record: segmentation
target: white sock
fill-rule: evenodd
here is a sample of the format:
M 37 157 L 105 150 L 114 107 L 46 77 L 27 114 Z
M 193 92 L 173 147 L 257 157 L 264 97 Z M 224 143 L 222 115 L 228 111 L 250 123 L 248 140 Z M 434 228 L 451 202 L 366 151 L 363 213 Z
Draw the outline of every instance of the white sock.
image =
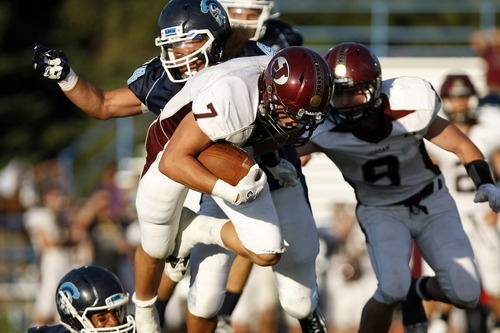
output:
M 224 245 L 221 236 L 221 228 L 229 221 L 226 219 L 221 219 L 203 215 L 197 215 L 186 228 L 182 231 L 182 238 L 179 249 L 178 256 L 180 258 L 184 258 L 188 256 L 192 249 L 197 243 L 218 245 L 226 249 L 227 249 Z

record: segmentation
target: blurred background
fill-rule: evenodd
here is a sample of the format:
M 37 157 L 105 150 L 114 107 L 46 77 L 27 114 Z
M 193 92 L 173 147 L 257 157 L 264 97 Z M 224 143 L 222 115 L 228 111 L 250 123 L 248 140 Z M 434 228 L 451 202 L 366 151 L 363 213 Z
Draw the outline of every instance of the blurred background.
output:
M 119 259 L 122 263 L 116 270 L 129 289 L 132 285 L 130 258 L 137 240 L 132 228 L 134 220 L 133 197 L 138 175 L 142 168 L 143 143 L 148 126 L 155 118 L 149 114 L 129 119 L 98 121 L 90 118 L 71 104 L 60 90 L 59 86 L 43 78 L 33 70 L 31 58 L 34 45 L 41 44 L 64 51 L 76 73 L 106 90 L 126 86 L 126 81 L 136 68 L 159 53 L 153 42 L 157 34 L 157 18 L 166 1 L 86 0 L 17 1 L 0 0 L 0 301 L 0 333 L 25 332 L 32 321 L 34 305 L 41 286 L 40 254 L 43 249 L 37 228 L 26 223 L 25 213 L 34 205 L 51 199 L 54 190 L 58 191 L 56 213 L 62 220 L 62 225 L 78 220 L 88 234 L 79 244 L 63 245 L 71 255 L 72 265 L 89 260 L 88 253 L 111 253 L 108 262 Z M 348 2 L 332 0 L 275 0 L 275 9 L 280 12 L 280 19 L 293 25 L 303 34 L 305 45 L 323 54 L 336 43 L 350 41 L 365 43 L 381 58 L 384 78 L 405 74 L 420 75 L 437 85 L 448 70 L 464 69 L 474 78 L 478 87 L 484 92 L 484 64 L 469 43 L 469 36 L 476 31 L 495 28 L 500 21 L 500 0 L 415 0 L 384 1 L 352 0 Z M 340 195 L 325 202 L 325 195 L 314 191 L 316 183 L 326 182 L 319 176 L 311 184 L 312 202 L 319 219 L 329 220 L 333 201 L 352 197 Z M 106 241 L 92 234 L 104 234 L 110 230 L 118 230 L 119 236 L 110 231 L 112 249 L 101 249 L 98 245 Z M 318 175 L 314 170 L 324 170 L 324 164 L 315 161 L 305 172 Z M 83 209 L 92 210 L 91 223 L 80 216 Z M 337 184 L 343 180 L 332 174 L 328 180 Z M 339 193 L 352 192 L 342 184 Z M 50 303 L 54 295 L 49 293 Z

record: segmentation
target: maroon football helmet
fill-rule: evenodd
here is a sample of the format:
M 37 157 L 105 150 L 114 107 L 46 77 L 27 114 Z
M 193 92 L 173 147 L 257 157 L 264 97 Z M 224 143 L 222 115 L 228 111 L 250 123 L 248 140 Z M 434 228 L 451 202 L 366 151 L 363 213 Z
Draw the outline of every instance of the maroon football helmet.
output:
M 380 108 L 382 103 L 380 98 L 382 77 L 381 67 L 378 58 L 363 44 L 351 42 L 348 42 L 339 44 L 331 49 L 326 53 L 325 57 L 331 69 L 334 83 L 334 94 L 341 94 L 362 92 L 366 98 L 366 103 L 348 107 L 336 107 L 332 99 L 331 103 L 332 109 L 330 114 L 338 125 L 349 127 L 353 127 L 359 124 L 360 121 Z
M 260 78 L 260 86 L 261 102 L 259 106 L 259 114 L 261 122 L 266 130 L 280 145 L 293 146 L 304 144 L 310 137 L 315 128 L 325 119 L 333 88 L 331 71 L 325 60 L 316 52 L 308 48 L 300 46 L 291 46 L 283 49 L 274 55 Z M 283 123 L 286 118 L 292 119 L 293 123 Z
M 441 98 L 458 97 L 468 96 L 472 96 L 476 95 L 476 90 L 473 84 L 468 75 L 462 74 L 448 74 L 445 78 L 441 87 L 440 94 Z
M 467 74 L 450 74 L 445 77 L 440 90 L 440 96 L 443 100 L 443 110 L 449 120 L 454 122 L 467 123 L 471 124 L 475 122 L 477 118 L 476 111 L 478 100 L 477 92 L 473 83 Z M 457 101 L 452 104 L 450 100 L 453 98 L 464 99 L 463 102 L 457 103 Z

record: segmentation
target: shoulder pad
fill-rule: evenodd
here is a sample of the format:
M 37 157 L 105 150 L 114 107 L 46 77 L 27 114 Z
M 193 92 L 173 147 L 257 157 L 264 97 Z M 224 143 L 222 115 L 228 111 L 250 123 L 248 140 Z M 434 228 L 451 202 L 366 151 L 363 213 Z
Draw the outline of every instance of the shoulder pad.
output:
M 389 103 L 390 109 L 399 124 L 409 132 L 417 132 L 424 131 L 422 134 L 425 135 L 425 131 L 437 115 L 441 107 L 441 102 L 439 97 L 429 82 L 423 79 L 416 77 L 399 77 L 394 79 L 384 80 L 382 84 L 382 93 L 387 96 Z M 401 117 L 396 116 L 399 112 Z
M 396 78 L 384 80 L 382 84 L 382 93 L 387 96 L 392 110 L 418 110 L 423 109 L 439 111 L 441 105 L 440 100 L 431 84 L 427 81 L 421 78 L 417 77 L 404 76 Z
M 264 44 L 271 46 L 276 49 L 279 49 L 290 46 L 298 46 L 303 45 L 303 37 L 301 33 L 295 28 L 291 25 L 287 23 L 275 19 L 271 19 L 266 22 L 266 30 L 264 35 L 259 41 Z

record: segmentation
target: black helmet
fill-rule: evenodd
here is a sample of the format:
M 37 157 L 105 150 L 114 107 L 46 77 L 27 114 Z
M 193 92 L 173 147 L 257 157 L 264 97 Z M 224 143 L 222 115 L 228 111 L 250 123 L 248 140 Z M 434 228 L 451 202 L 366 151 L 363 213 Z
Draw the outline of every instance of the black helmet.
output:
M 111 272 L 104 268 L 94 265 L 78 267 L 70 271 L 62 278 L 58 285 L 55 299 L 59 315 L 63 324 L 73 332 L 89 333 L 116 332 L 124 332 L 135 333 L 135 322 L 133 317 L 129 315 L 127 310 L 129 298 L 118 278 Z M 90 319 L 90 314 L 102 311 L 114 311 L 119 322 L 119 326 L 107 328 L 95 328 Z
M 158 21 L 159 36 L 155 40 L 156 46 L 161 46 L 161 61 L 171 80 L 175 82 L 185 82 L 192 74 L 189 70 L 189 63 L 203 57 L 207 65 L 217 63 L 221 57 L 225 43 L 231 33 L 231 29 L 228 16 L 222 5 L 216 0 L 172 0 L 163 8 Z M 197 38 L 205 39 L 208 41 L 202 47 L 188 55 L 178 59 L 173 56 L 173 45 L 180 43 L 188 42 Z M 188 72 L 185 77 L 180 77 L 178 69 L 183 66 L 187 66 Z

